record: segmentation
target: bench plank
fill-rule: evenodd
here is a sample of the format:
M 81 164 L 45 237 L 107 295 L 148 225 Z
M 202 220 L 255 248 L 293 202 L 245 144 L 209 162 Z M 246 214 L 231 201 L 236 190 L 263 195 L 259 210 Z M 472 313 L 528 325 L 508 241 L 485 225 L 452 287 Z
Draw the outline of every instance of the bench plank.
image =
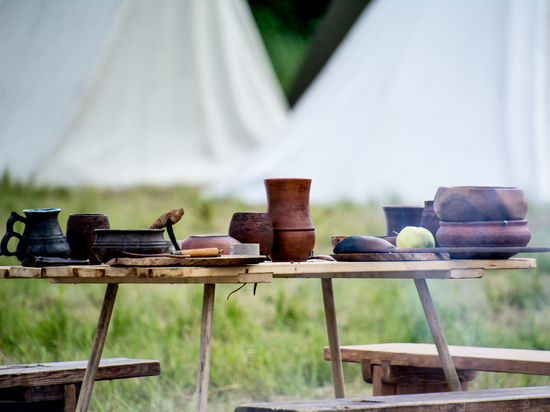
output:
M 86 359 L 85 361 L 79 361 L 44 363 L 0 366 L 0 388 L 4 388 L 20 386 L 25 387 L 78 383 L 82 382 L 88 362 Z M 155 376 L 160 374 L 160 362 L 156 360 L 133 359 L 127 358 L 114 358 L 110 359 L 102 359 L 100 363 L 96 377 L 96 380 L 105 380 L 129 378 L 149 376 Z
M 459 346 L 448 345 L 456 369 L 492 372 L 540 375 L 550 375 L 550 351 L 514 349 L 479 347 Z M 392 365 L 421 367 L 428 368 L 441 368 L 441 363 L 435 345 L 431 344 L 407 343 L 385 343 L 380 344 L 341 346 L 342 360 L 346 362 L 355 362 L 360 363 L 367 360 L 374 364 L 380 364 L 382 360 L 389 360 Z M 324 358 L 330 361 L 330 353 L 327 346 L 324 350 Z
M 386 412 L 440 412 L 444 411 L 463 412 L 504 412 L 535 411 L 546 412 L 550 411 L 550 386 L 542 387 L 514 388 L 458 392 L 448 392 L 406 395 L 397 395 L 389 397 L 371 397 L 306 401 L 262 403 L 257 403 L 242 405 L 236 408 L 234 412 L 354 412 L 382 410 Z

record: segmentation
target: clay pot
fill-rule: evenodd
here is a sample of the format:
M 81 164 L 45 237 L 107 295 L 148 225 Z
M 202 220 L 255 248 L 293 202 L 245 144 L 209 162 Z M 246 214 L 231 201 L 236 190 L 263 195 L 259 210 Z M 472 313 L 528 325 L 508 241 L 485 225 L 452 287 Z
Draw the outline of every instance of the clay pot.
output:
M 238 212 L 233 214 L 229 227 L 228 234 L 242 243 L 256 243 L 260 245 L 260 254 L 268 257 L 272 248 L 274 235 L 273 228 L 270 217 L 268 213 L 242 212 Z
M 520 220 L 525 218 L 528 207 L 527 200 L 523 189 L 514 187 L 456 186 L 458 187 L 439 187 L 434 199 L 434 209 L 438 217 L 444 221 L 487 221 Z
M 434 208 L 433 201 L 425 201 L 424 209 L 421 215 L 419 226 L 428 229 L 433 235 L 435 240 L 436 234 L 440 226 L 440 220 L 435 212 Z M 439 245 L 436 239 L 436 247 Z
M 264 179 L 267 197 L 267 211 L 271 219 L 274 231 L 274 240 L 270 257 L 272 261 L 306 261 L 312 254 L 315 243 L 314 227 L 309 208 L 309 193 L 312 179 L 284 178 L 277 179 Z
M 93 247 L 96 237 L 95 229 L 109 229 L 110 227 L 108 216 L 104 214 L 72 214 L 68 217 L 66 229 L 66 238 L 69 243 L 71 251 L 70 258 L 74 260 L 84 260 L 89 259 L 91 264 L 98 264 L 101 262 L 96 259 L 93 251 Z
M 383 206 L 386 222 L 386 236 L 391 237 L 396 236 L 405 226 L 419 226 L 422 213 L 424 210 L 424 206 L 407 206 L 409 205 L 402 206 L 399 205 L 395 206 Z
M 96 238 L 92 248 L 94 255 L 100 262 L 105 263 L 114 258 L 125 257 L 124 252 L 143 254 L 161 254 L 170 252 L 171 246 L 164 238 L 164 229 L 96 229 Z
M 188 249 L 217 248 L 224 251 L 221 253 L 224 255 L 230 255 L 230 244 L 240 244 L 240 241 L 228 235 L 222 234 L 200 234 L 198 235 L 192 235 L 181 241 L 180 246 L 182 250 Z
M 269 214 L 272 222 L 273 228 L 279 230 L 302 229 L 315 229 L 311 218 L 309 204 L 309 196 L 311 183 L 311 179 L 287 178 L 276 178 L 272 179 L 264 179 L 267 197 L 267 211 Z
M 436 237 L 441 247 L 496 247 L 517 246 L 522 247 L 527 246 L 531 238 L 531 234 L 527 226 L 527 220 L 512 220 L 510 221 L 488 221 L 466 222 L 452 222 L 440 221 L 440 228 L 437 232 Z
M 274 229 L 274 241 L 270 256 L 271 260 L 274 262 L 304 262 L 312 255 L 315 242 L 315 233 L 314 229 L 298 230 L 280 230 Z

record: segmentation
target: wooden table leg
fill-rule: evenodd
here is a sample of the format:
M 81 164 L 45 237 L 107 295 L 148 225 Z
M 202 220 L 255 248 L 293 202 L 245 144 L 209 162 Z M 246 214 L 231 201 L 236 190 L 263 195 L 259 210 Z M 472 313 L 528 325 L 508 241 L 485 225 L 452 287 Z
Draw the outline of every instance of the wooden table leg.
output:
M 429 325 L 439 356 L 448 385 L 451 391 L 460 391 L 462 390 L 458 376 L 455 368 L 440 324 L 437 315 L 427 284 L 426 279 L 415 279 L 415 284 Z
M 337 325 L 335 307 L 332 283 L 332 279 L 321 279 L 326 323 L 331 361 L 335 398 L 345 398 L 345 394 L 343 372 Z
M 207 412 L 208 389 L 210 366 L 211 346 L 213 322 L 214 301 L 215 293 L 215 284 L 205 284 L 204 288 L 202 314 L 201 332 L 200 339 L 199 368 L 197 382 L 197 387 L 196 412 Z
M 108 284 L 106 290 L 104 299 L 98 322 L 90 356 L 84 377 L 81 390 L 76 408 L 76 412 L 83 412 L 87 411 L 91 396 L 93 387 L 95 380 L 110 321 L 118 289 L 118 284 Z

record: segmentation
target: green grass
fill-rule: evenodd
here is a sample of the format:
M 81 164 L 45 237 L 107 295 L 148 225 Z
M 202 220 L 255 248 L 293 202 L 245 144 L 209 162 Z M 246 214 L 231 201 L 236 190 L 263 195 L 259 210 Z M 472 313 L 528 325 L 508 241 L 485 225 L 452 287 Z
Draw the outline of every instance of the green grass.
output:
M 251 284 L 229 297 L 237 285 L 217 285 L 216 292 L 209 403 L 210 411 L 230 411 L 243 402 L 332 397 L 330 364 L 322 359 L 322 348 L 327 345 L 320 280 L 276 280 L 270 284 L 260 284 L 254 297 Z M 202 285 L 121 285 L 102 357 L 129 357 L 161 360 L 161 376 L 97 383 L 92 398 L 90 411 L 194 411 L 202 298 Z M 550 279 L 548 258 L 542 254 L 538 256 L 538 269 L 531 271 L 503 271 L 487 273 L 483 279 L 456 281 L 428 281 L 448 343 L 454 344 L 519 348 L 550 349 Z M 7 364 L 88 359 L 105 285 L 52 285 L 44 280 L 0 280 L 0 363 Z M 199 233 L 226 233 L 232 214 L 238 211 L 265 211 L 265 205 L 250 206 L 230 199 L 211 201 L 202 198 L 197 189 L 185 187 L 158 188 L 146 187 L 116 191 L 81 188 L 77 189 L 41 188 L 13 184 L 6 177 L 0 185 L 0 222 L 5 222 L 12 210 L 41 207 L 61 207 L 59 221 L 63 231 L 69 213 L 107 213 L 113 228 L 145 228 L 167 210 L 183 206 L 186 213 L 174 229 L 178 238 Z M 431 337 L 413 282 L 409 280 L 334 280 L 334 289 L 341 344 L 389 342 L 431 342 Z M 311 206 L 317 237 L 315 253 L 330 254 L 330 235 L 379 235 L 385 232 L 381 204 Z M 548 377 L 480 373 L 470 386 L 475 389 L 550 384 Z M 528 216 L 534 245 L 550 245 L 549 221 L 544 207 L 532 206 Z M 345 364 L 344 369 L 347 393 L 351 397 L 371 394 L 371 386 L 363 382 L 359 364 Z M 0 265 L 18 265 L 14 257 L 0 257 Z

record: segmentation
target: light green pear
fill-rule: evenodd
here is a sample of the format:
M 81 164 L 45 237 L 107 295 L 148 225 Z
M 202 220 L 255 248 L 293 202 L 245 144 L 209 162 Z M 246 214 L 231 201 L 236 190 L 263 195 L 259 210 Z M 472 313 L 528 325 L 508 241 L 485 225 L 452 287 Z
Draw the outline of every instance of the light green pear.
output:
M 424 232 L 417 227 L 411 226 L 407 226 L 400 231 L 396 239 L 396 246 L 399 248 L 425 248 L 428 242 L 427 238 Z

